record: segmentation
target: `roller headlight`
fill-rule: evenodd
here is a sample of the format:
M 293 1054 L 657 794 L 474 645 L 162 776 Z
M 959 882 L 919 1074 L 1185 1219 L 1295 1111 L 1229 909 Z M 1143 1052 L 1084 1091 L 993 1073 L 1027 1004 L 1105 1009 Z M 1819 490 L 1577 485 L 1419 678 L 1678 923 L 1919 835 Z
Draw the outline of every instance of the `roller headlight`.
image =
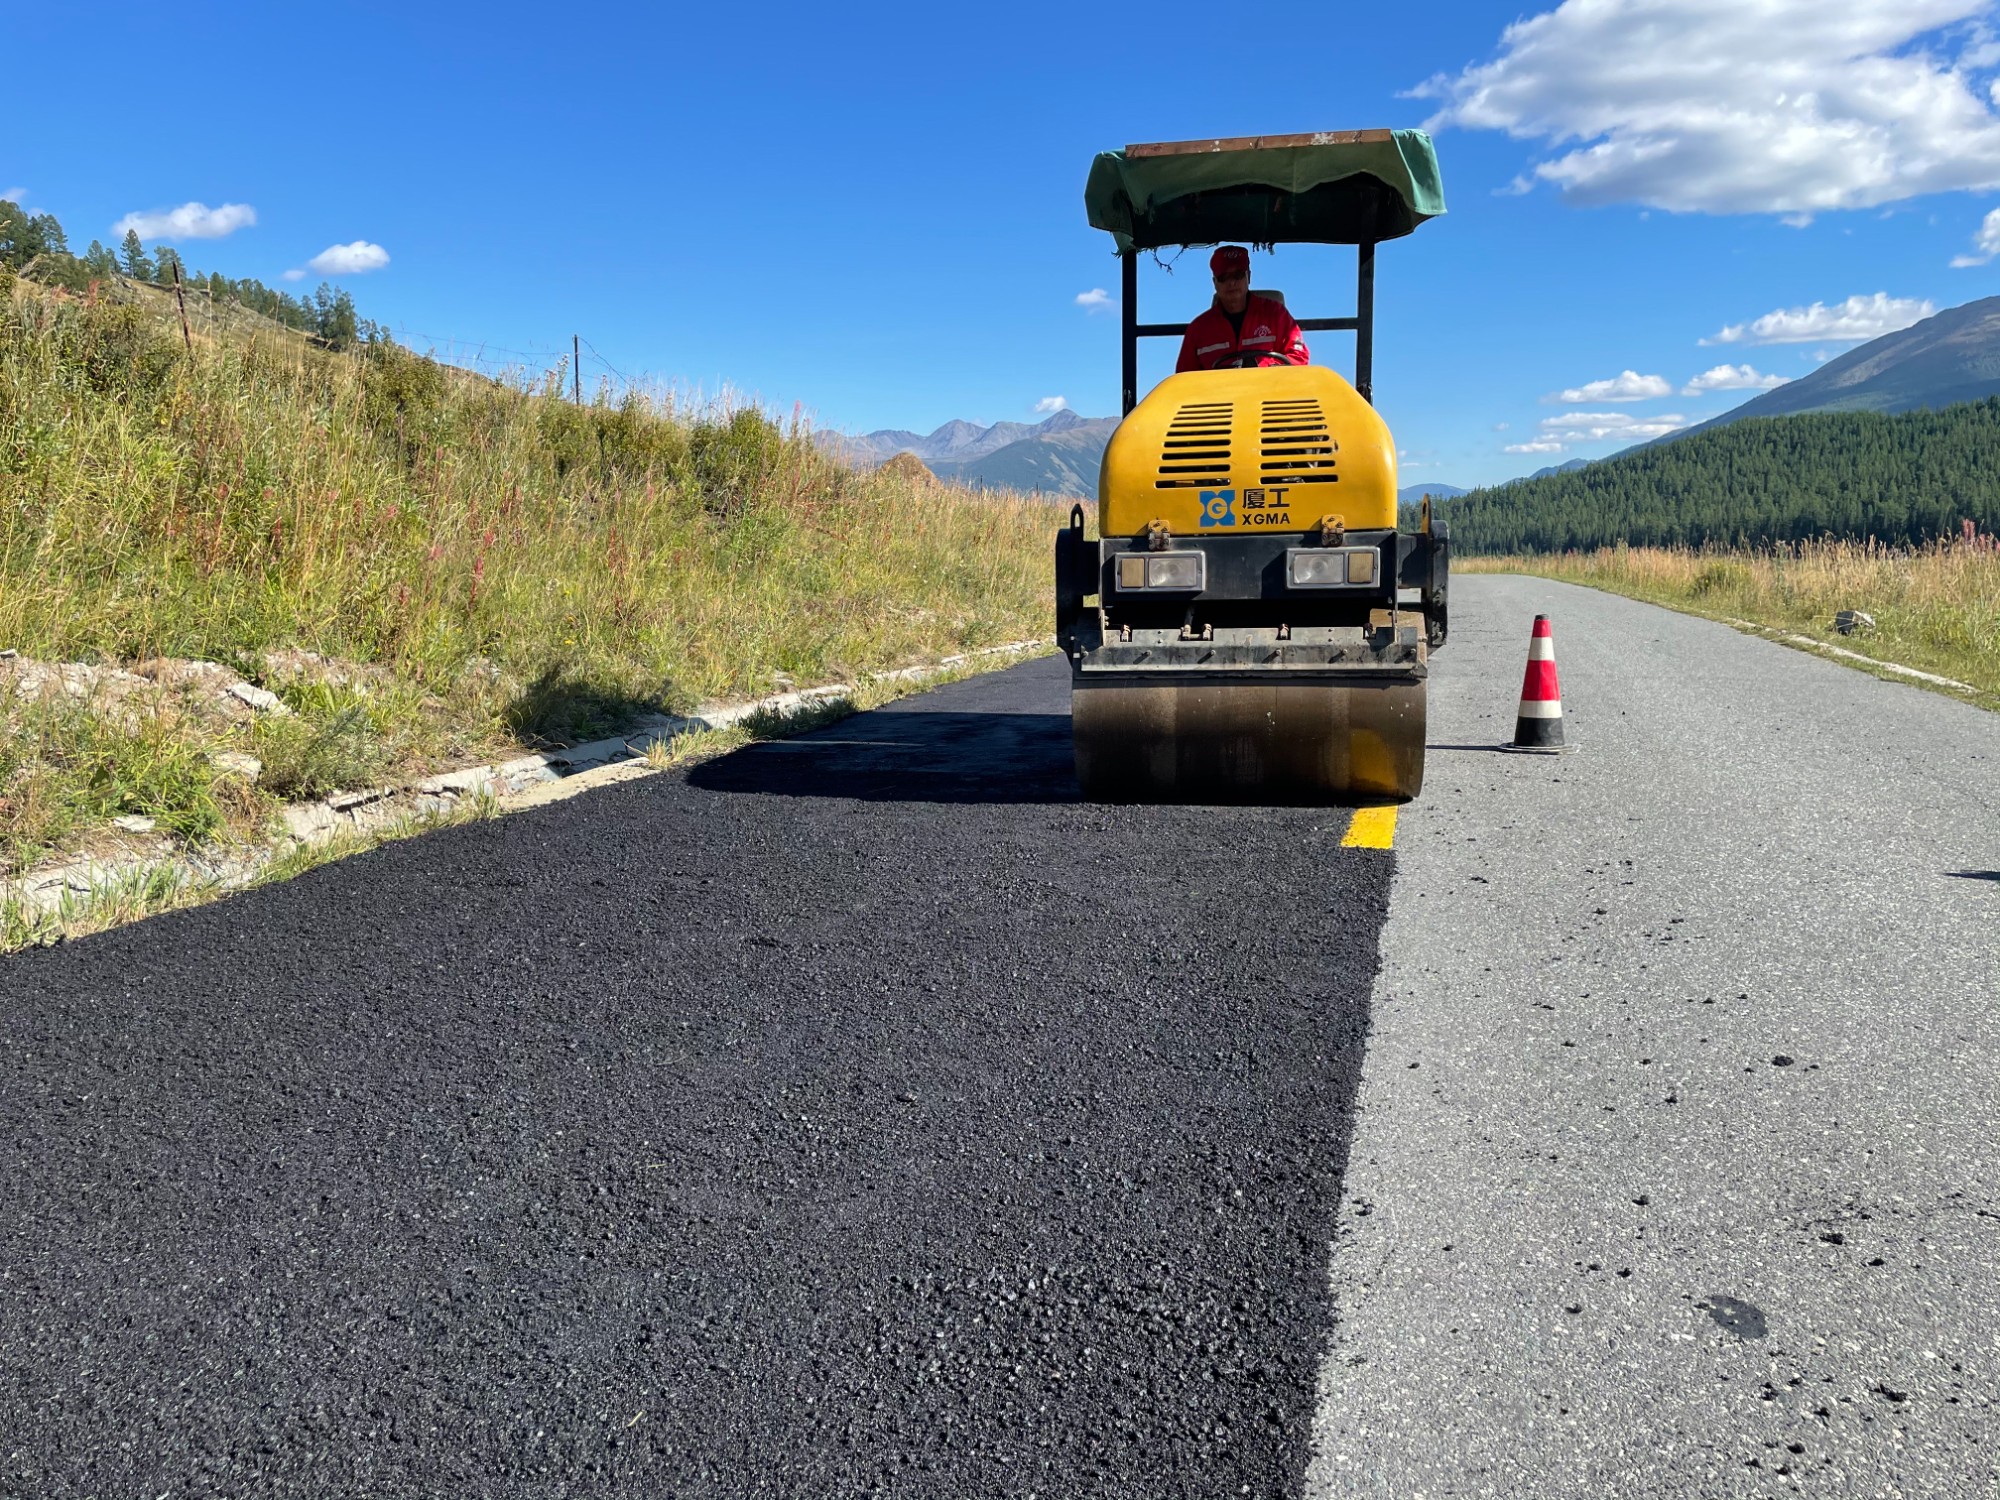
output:
M 1199 551 L 1126 553 L 1118 557 L 1116 567 L 1117 588 L 1122 592 L 1200 592 L 1205 586 L 1205 554 Z
M 1373 548 L 1294 548 L 1287 551 L 1287 580 L 1290 587 L 1296 589 L 1317 589 L 1351 587 L 1372 588 L 1377 582 L 1379 557 Z

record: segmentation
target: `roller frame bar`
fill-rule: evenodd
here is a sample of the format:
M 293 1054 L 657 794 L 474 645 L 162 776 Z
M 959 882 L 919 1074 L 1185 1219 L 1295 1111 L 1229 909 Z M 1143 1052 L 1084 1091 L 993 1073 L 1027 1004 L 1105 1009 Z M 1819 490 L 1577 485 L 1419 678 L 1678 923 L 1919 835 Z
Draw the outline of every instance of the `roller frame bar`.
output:
M 1375 242 L 1363 242 L 1357 246 L 1357 313 L 1351 317 L 1297 319 L 1300 328 L 1307 331 L 1352 331 L 1356 333 L 1355 389 L 1372 406 L 1372 365 L 1374 324 Z M 1138 280 L 1138 250 L 1121 251 L 1121 320 L 1122 414 L 1129 414 L 1138 402 L 1137 341 L 1141 338 L 1181 336 L 1188 323 L 1140 324 L 1137 320 Z

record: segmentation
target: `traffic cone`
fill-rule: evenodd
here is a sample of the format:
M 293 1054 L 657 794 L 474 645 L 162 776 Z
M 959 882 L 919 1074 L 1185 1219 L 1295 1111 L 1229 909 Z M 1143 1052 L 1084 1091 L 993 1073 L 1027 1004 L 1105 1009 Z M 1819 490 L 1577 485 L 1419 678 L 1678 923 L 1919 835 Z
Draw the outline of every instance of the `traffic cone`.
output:
M 1551 753 L 1564 751 L 1561 701 L 1550 622 L 1546 616 L 1536 615 L 1533 625 L 1514 738 L 1507 749 Z

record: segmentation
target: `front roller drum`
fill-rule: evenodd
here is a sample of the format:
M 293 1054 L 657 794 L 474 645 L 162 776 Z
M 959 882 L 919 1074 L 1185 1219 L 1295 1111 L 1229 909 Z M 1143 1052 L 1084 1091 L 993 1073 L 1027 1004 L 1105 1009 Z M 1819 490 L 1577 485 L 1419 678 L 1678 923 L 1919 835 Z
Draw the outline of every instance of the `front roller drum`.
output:
M 1077 678 L 1071 696 L 1077 776 L 1086 800 L 1126 802 L 1329 802 L 1415 798 L 1423 785 L 1427 698 L 1423 680 L 1249 680 L 1239 676 L 1153 680 Z

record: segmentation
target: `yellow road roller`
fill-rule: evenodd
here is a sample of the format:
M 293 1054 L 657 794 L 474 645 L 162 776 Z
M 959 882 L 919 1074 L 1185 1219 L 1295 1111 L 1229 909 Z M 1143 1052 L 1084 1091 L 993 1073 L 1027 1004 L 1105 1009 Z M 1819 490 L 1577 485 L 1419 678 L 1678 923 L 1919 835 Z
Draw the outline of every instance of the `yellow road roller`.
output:
M 1085 192 L 1090 224 L 1113 234 L 1122 263 L 1123 417 L 1102 459 L 1096 541 L 1077 506 L 1056 542 L 1056 635 L 1072 666 L 1072 719 L 1077 776 L 1086 799 L 1110 801 L 1338 802 L 1414 798 L 1423 785 L 1427 659 L 1447 638 L 1447 530 L 1426 502 L 1418 530 L 1398 534 L 1396 449 L 1372 402 L 1374 248 L 1445 211 L 1435 155 L 1424 132 L 1376 130 L 1132 145 L 1095 157 Z M 1353 317 L 1297 318 L 1300 328 L 1356 334 L 1355 381 L 1312 364 L 1177 372 L 1137 399 L 1137 339 L 1182 335 L 1187 325 L 1137 321 L 1137 257 L 1143 252 L 1233 241 L 1263 247 L 1296 242 L 1357 247 L 1357 310 Z

